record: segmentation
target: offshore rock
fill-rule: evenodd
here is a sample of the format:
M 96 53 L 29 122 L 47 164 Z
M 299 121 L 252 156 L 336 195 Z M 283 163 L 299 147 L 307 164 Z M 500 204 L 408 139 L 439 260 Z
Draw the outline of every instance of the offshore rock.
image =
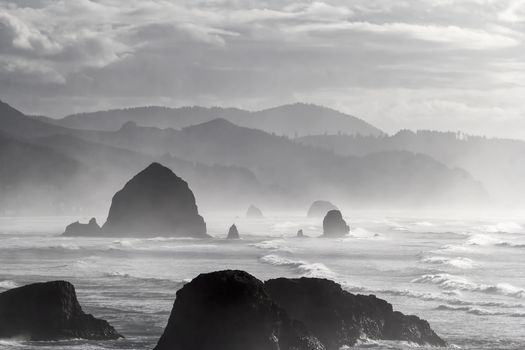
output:
M 199 275 L 178 291 L 168 323 L 157 345 L 154 350 L 319 350 L 326 349 L 315 337 L 311 336 L 301 323 L 290 319 L 285 311 L 272 301 L 266 292 L 262 282 L 246 272 L 228 270 Z
M 158 163 L 153 163 L 135 176 L 119 191 L 113 197 L 107 221 L 102 228 L 105 234 L 118 235 L 155 236 L 161 235 L 172 236 L 209 237 L 206 232 L 206 225 L 203 219 L 199 214 L 194 195 L 185 181 L 176 175 L 168 168 Z
M 227 237 L 227 239 L 240 239 L 240 236 L 237 228 L 235 224 L 233 224 L 229 229 Z
M 307 213 L 307 216 L 312 218 L 323 217 L 331 210 L 338 210 L 338 209 L 335 205 L 328 201 L 321 200 L 317 200 L 312 203 Z
M 54 281 L 43 283 L 36 283 L 13 289 L 0 293 L 0 338 L 22 337 L 34 341 L 47 341 L 78 338 L 97 340 L 105 340 L 116 339 L 123 337 L 106 321 L 84 313 L 77 299 L 74 287 L 71 283 L 64 281 Z
M 344 346 L 353 346 L 359 338 L 365 336 L 370 339 L 376 339 L 410 341 L 422 345 L 445 346 L 446 344 L 430 327 L 427 321 L 422 320 L 415 316 L 406 316 L 399 312 L 394 312 L 391 304 L 372 295 L 357 295 L 344 291 L 339 284 L 326 279 L 308 278 L 293 279 L 279 278 L 266 281 L 265 288 L 272 299 L 287 311 L 289 316 L 304 323 L 308 330 L 324 344 L 327 350 L 337 350 Z
M 249 218 L 262 218 L 264 217 L 262 211 L 257 207 L 251 204 L 247 210 L 246 217 Z
M 70 236 L 81 236 L 102 235 L 102 229 L 98 224 L 95 218 L 91 218 L 87 224 L 83 224 L 77 221 L 67 226 L 63 235 Z
M 344 220 L 340 211 L 338 210 L 331 210 L 325 215 L 323 222 L 323 233 L 325 237 L 338 237 L 346 235 L 349 231 L 349 227 Z

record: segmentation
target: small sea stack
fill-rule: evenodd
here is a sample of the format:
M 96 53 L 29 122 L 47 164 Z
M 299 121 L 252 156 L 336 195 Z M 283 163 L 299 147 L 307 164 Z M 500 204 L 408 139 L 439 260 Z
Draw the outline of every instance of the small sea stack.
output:
M 55 281 L 43 283 L 36 283 L 8 290 L 0 294 L 0 338 L 9 338 L 20 337 L 34 341 L 51 341 L 77 338 L 95 340 L 108 340 L 117 339 L 122 337 L 106 320 L 98 319 L 91 315 L 84 313 L 77 299 L 75 289 L 71 283 L 64 281 Z
M 262 211 L 257 207 L 253 205 L 250 205 L 246 213 L 246 217 L 252 219 L 259 219 L 264 217 Z
M 328 201 L 322 200 L 315 200 L 311 205 L 307 213 L 307 217 L 312 218 L 319 218 L 323 217 L 331 210 L 339 210 L 335 205 Z
M 236 239 L 240 239 L 240 236 L 237 228 L 235 224 L 233 224 L 229 229 L 227 237 L 227 239 L 233 240 Z
M 349 233 L 349 227 L 343 218 L 341 212 L 338 210 L 330 210 L 324 218 L 323 223 L 323 236 L 328 237 L 340 237 L 345 235 Z
M 305 237 L 304 233 L 302 229 L 299 229 L 297 232 L 297 238 L 303 238 Z
M 98 224 L 95 218 L 91 218 L 87 224 L 83 224 L 77 221 L 67 226 L 63 235 L 68 236 L 94 236 L 102 234 L 102 229 Z

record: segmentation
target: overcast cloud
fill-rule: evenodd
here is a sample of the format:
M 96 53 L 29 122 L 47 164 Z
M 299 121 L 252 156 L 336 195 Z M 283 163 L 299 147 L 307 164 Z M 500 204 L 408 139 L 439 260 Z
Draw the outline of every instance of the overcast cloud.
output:
M 470 133 L 525 138 L 525 0 L 327 0 L 323 1 L 261 0 L 196 0 L 180 1 L 110 0 L 93 1 L 85 0 L 0 0 L 0 98 L 25 112 L 58 116 L 76 112 L 126 106 L 151 105 L 181 106 L 189 104 L 231 106 L 255 109 L 299 101 L 323 104 L 358 116 L 389 132 L 404 128 L 418 129 L 463 130 Z

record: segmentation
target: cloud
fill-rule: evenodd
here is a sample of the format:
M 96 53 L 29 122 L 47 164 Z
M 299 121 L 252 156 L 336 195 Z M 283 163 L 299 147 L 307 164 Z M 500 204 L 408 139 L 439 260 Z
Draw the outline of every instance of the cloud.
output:
M 519 62 L 524 48 L 524 1 L 510 0 L 305 0 L 197 0 L 189 2 L 182 0 L 74 0 L 0 0 L 0 99 L 15 102 L 26 111 L 39 114 L 61 115 L 76 111 L 141 104 L 209 104 L 232 105 L 253 109 L 300 100 L 324 103 L 367 118 L 388 130 L 405 127 L 447 128 L 455 125 L 482 131 L 471 122 L 475 120 L 481 125 L 497 125 L 498 133 L 514 134 L 517 129 L 517 116 L 524 115 L 521 100 L 525 67 Z

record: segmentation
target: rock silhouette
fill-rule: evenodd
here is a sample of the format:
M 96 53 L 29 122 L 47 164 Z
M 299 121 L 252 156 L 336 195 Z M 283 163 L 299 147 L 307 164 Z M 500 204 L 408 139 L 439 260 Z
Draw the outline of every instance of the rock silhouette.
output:
M 323 217 L 331 210 L 338 210 L 338 209 L 335 205 L 328 201 L 321 200 L 317 200 L 312 203 L 307 213 L 307 216 L 313 218 L 319 217 Z
M 98 224 L 95 218 L 91 218 L 87 224 L 82 224 L 78 221 L 75 222 L 67 226 L 63 234 L 67 236 L 79 236 L 102 235 L 102 229 Z
M 74 286 L 67 281 L 55 281 L 43 283 L 36 283 L 13 289 L 0 293 L 0 338 L 10 338 L 20 336 L 35 341 L 44 341 L 79 338 L 97 340 L 117 339 L 121 337 L 108 322 L 84 313 L 77 299 Z
M 340 211 L 338 210 L 330 210 L 324 218 L 323 223 L 323 232 L 324 236 L 329 237 L 335 237 L 347 235 L 349 231 L 349 227 L 344 220 Z
M 235 224 L 233 224 L 229 229 L 227 237 L 227 239 L 240 239 L 240 236 L 237 228 Z
M 262 211 L 257 207 L 253 205 L 250 205 L 247 211 L 246 216 L 248 218 L 262 218 L 264 217 Z
M 325 345 L 327 350 L 337 350 L 344 346 L 353 346 L 360 337 L 365 336 L 371 339 L 395 340 L 408 341 L 423 345 L 445 346 L 446 344 L 430 327 L 427 321 L 422 320 L 415 316 L 406 316 L 399 312 L 393 312 L 391 304 L 372 295 L 355 295 L 343 290 L 340 285 L 330 280 L 313 278 L 305 278 L 295 279 L 279 278 L 266 281 L 265 288 L 272 299 L 287 311 L 290 317 L 304 323 L 309 331 L 314 335 Z
M 199 215 L 194 196 L 187 183 L 176 175 L 169 169 L 158 163 L 153 163 L 136 175 L 119 191 L 113 197 L 107 221 L 102 228 L 105 234 L 116 235 L 128 235 L 151 236 L 163 235 L 176 236 L 209 237 L 206 233 L 206 225 L 203 218 Z
M 301 323 L 289 319 L 285 311 L 273 302 L 265 291 L 263 283 L 246 272 L 228 270 L 199 275 L 178 291 L 168 323 L 157 345 L 154 350 L 202 350 L 206 349 L 227 350 L 325 350 L 324 346 L 314 337 L 309 334 Z
M 301 229 L 297 231 L 297 236 L 298 238 L 302 238 L 305 237 L 302 229 Z

